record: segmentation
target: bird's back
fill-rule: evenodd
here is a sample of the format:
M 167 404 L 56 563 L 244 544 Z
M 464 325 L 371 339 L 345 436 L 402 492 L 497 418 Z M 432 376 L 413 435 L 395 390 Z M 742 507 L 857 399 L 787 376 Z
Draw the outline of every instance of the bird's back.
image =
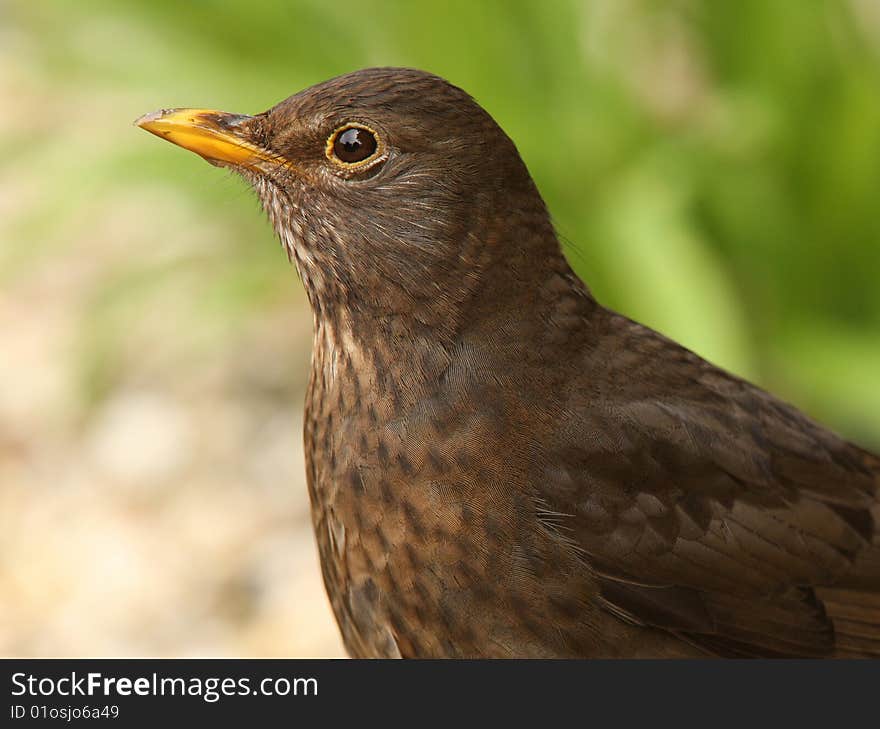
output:
M 554 406 L 559 419 L 542 438 L 532 483 L 600 583 L 600 602 L 622 620 L 667 631 L 714 654 L 729 656 L 823 656 L 880 654 L 880 459 L 845 441 L 766 392 L 715 367 L 665 337 L 598 306 L 589 313 L 591 337 L 579 350 L 580 368 L 566 385 L 567 398 Z

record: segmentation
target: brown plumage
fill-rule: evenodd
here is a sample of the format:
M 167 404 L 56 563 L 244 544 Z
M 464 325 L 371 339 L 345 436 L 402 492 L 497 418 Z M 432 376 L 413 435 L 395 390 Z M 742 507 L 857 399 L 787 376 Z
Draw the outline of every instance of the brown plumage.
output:
M 305 286 L 315 317 L 313 360 L 305 423 L 307 476 L 324 580 L 347 647 L 353 656 L 453 657 L 698 656 L 824 657 L 880 655 L 880 459 L 843 440 L 771 395 L 729 374 L 644 326 L 600 306 L 565 261 L 544 204 L 511 140 L 465 92 L 430 74 L 405 69 L 367 69 L 315 86 L 254 117 L 188 110 L 162 111 L 139 120 L 141 126 L 240 172 L 254 186 Z

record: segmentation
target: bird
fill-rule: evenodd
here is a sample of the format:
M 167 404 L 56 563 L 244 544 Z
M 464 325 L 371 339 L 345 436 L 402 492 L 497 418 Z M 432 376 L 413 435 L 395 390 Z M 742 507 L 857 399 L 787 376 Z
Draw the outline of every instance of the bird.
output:
M 251 185 L 302 281 L 314 318 L 311 368 L 304 415 L 306 477 L 324 584 L 349 656 L 366 658 L 880 658 L 880 457 L 840 437 L 776 396 L 712 364 L 667 337 L 601 305 L 567 262 L 547 207 L 513 141 L 469 94 L 438 76 L 415 69 L 383 67 L 358 70 L 312 86 L 253 116 L 202 109 L 163 109 L 137 119 L 137 126 L 235 172 Z

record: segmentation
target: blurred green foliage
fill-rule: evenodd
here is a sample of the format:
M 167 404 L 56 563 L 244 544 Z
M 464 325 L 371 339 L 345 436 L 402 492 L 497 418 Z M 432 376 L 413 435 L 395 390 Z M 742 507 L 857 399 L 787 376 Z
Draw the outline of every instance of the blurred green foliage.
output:
M 72 104 L 87 115 L 95 90 L 120 97 L 117 105 L 94 112 L 110 116 L 117 133 L 98 155 L 88 146 L 55 149 L 32 174 L 52 176 L 43 207 L 15 224 L 16 246 L 3 245 L 0 276 L 7 278 L 47 252 L 47 227 L 87 209 L 101 215 L 100 202 L 120 188 L 154 178 L 192 200 L 204 216 L 233 231 L 238 244 L 219 252 L 199 297 L 217 319 L 257 316 L 264 302 L 283 295 L 293 277 L 250 195 L 237 182 L 211 182 L 220 172 L 127 126 L 139 114 L 159 107 L 202 106 L 256 113 L 313 82 L 369 65 L 406 65 L 432 70 L 468 90 L 513 137 L 550 206 L 573 264 L 603 302 L 682 341 L 711 360 L 759 382 L 866 445 L 880 446 L 880 10 L 871 0 L 667 0 L 376 2 L 172 0 L 11 0 L 1 23 L 38 40 L 19 63 L 32 65 L 41 93 L 62 98 L 30 132 L 0 138 L 0 158 L 26 172 L 34 149 L 50 145 Z M 160 267 L 104 287 L 84 324 L 86 347 L 110 348 L 123 306 L 151 280 L 174 274 Z

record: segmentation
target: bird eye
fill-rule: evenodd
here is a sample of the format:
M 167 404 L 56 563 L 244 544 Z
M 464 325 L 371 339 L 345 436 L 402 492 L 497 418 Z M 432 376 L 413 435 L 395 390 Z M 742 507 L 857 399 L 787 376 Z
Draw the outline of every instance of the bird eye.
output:
M 376 153 L 378 146 L 376 135 L 372 130 L 362 126 L 347 125 L 335 131 L 328 141 L 327 150 L 327 156 L 346 165 L 358 165 L 368 160 Z

